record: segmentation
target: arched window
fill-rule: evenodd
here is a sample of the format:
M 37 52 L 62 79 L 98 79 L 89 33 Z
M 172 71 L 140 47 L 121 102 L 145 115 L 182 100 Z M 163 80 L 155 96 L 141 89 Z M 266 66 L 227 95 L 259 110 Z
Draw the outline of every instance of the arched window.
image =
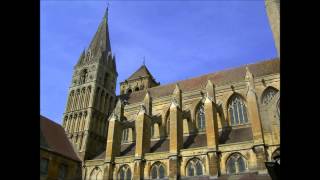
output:
M 165 176 L 165 170 L 164 166 L 160 165 L 158 171 L 159 169 L 159 178 L 164 178 Z
M 244 124 L 248 123 L 247 113 L 246 106 L 243 101 L 241 97 L 239 95 L 235 95 L 230 99 L 228 107 L 229 115 L 231 121 L 231 125 L 235 125 Z
M 106 86 L 108 82 L 108 76 L 109 78 L 108 73 L 105 73 L 104 80 L 104 86 Z
M 270 87 L 269 87 L 263 92 L 262 96 L 262 100 L 261 101 L 263 105 L 266 105 L 270 103 L 270 102 L 276 94 L 276 93 L 279 91 L 274 88 Z
M 64 180 L 66 178 L 67 170 L 67 165 L 62 164 L 62 165 L 59 166 L 58 179 L 59 180 Z
M 122 135 L 122 142 L 128 142 L 128 135 L 129 131 L 128 133 L 129 129 L 127 128 L 123 130 Z
M 40 173 L 41 175 L 45 175 L 45 177 L 48 173 L 48 168 L 49 160 L 45 158 L 41 158 L 40 163 Z
M 186 171 L 187 176 L 202 176 L 204 173 L 203 169 L 203 165 L 201 161 L 199 159 L 195 158 L 191 160 L 190 160 L 187 165 Z
M 230 174 L 236 174 L 240 173 L 245 172 L 247 168 L 245 160 L 242 155 L 238 154 L 240 153 L 236 153 L 232 155 L 231 155 L 227 161 L 227 173 Z
M 161 179 L 165 177 L 165 169 L 163 164 L 159 162 L 157 162 L 153 164 L 151 168 L 150 174 L 150 178 L 153 179 Z
M 135 91 L 139 91 L 139 87 L 137 87 L 136 86 Z
M 80 79 L 79 83 L 81 84 L 85 83 L 88 75 L 87 70 L 88 69 L 85 69 L 81 72 Z
M 131 171 L 129 166 L 127 165 L 125 165 L 121 167 L 118 174 L 118 179 L 123 180 L 131 180 Z
M 132 93 L 132 89 L 128 89 L 127 93 L 130 94 Z
M 151 138 L 154 137 L 154 124 L 152 124 L 151 127 Z
M 95 167 L 92 171 L 89 179 L 92 180 L 101 180 L 102 178 L 102 171 L 97 167 Z
M 198 130 L 200 131 L 204 131 L 205 129 L 205 119 L 204 106 L 205 105 L 201 104 L 198 109 L 197 114 L 197 122 Z

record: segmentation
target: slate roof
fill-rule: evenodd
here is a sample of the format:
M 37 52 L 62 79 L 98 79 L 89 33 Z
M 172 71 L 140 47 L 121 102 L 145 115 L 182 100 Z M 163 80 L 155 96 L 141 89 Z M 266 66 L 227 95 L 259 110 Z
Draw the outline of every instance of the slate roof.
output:
M 224 131 L 222 131 L 219 135 L 219 144 L 224 144 L 240 142 L 248 141 L 253 139 L 252 130 L 252 128 L 250 127 L 246 127 L 244 128 L 232 129 L 228 129 Z
M 270 60 L 262 61 L 252 64 L 245 65 L 240 67 L 229 69 L 208 74 L 193 78 L 185 80 L 175 82 L 170 84 L 153 87 L 148 89 L 150 96 L 154 98 L 166 96 L 171 95 L 177 83 L 178 83 L 181 90 L 185 92 L 194 90 L 204 88 L 208 80 L 210 80 L 216 85 L 214 86 L 219 86 L 228 84 L 240 81 L 245 79 L 246 69 L 247 65 L 249 69 L 254 76 L 254 77 L 258 77 L 271 74 L 275 74 L 280 72 L 280 60 L 277 58 L 275 58 Z M 130 94 L 128 100 L 129 103 L 136 103 L 142 101 L 147 91 L 135 91 Z M 131 78 L 137 76 L 133 74 Z M 142 69 L 140 74 L 143 74 Z
M 128 144 L 121 144 L 120 156 L 125 156 L 134 155 L 135 149 L 135 141 L 134 143 Z
M 46 149 L 76 161 L 81 161 L 76 153 L 73 148 L 65 133 L 64 129 L 58 124 L 41 115 L 40 116 L 40 148 Z
M 97 156 L 91 159 L 105 159 L 105 151 L 106 153 L 105 149 L 102 153 Z
M 188 136 L 184 136 L 183 139 L 183 148 L 186 149 L 190 148 L 203 147 L 207 146 L 207 141 L 206 134 L 195 134 Z
M 246 128 L 232 129 L 227 129 L 219 133 L 219 144 L 224 144 L 240 142 L 248 141 L 253 139 L 251 127 L 244 127 Z M 206 147 L 207 145 L 207 139 L 206 134 L 191 134 L 191 135 L 183 137 L 183 149 L 195 148 L 200 147 Z M 150 153 L 160 152 L 164 152 L 169 151 L 169 139 L 165 138 L 167 139 L 162 139 L 154 141 L 151 141 L 150 146 Z M 120 156 L 125 156 L 134 155 L 135 149 L 135 143 L 131 143 L 133 144 L 122 144 L 121 147 L 121 151 Z M 92 159 L 104 159 L 105 157 L 105 152 L 104 152 Z
M 151 141 L 150 148 L 151 146 L 150 153 L 159 152 L 164 152 L 169 151 L 169 139 L 161 139 L 157 141 Z
M 152 76 L 150 72 L 145 65 L 142 65 L 139 69 L 130 76 L 127 80 L 132 80 L 137 79 L 141 77 L 145 77 Z

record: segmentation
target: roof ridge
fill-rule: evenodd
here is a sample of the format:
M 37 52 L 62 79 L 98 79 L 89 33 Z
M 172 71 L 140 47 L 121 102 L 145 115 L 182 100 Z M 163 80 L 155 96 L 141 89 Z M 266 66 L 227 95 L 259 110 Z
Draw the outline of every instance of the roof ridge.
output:
M 135 72 L 130 75 L 132 76 L 128 76 L 130 77 L 126 79 L 129 80 L 131 80 L 132 78 L 132 80 L 137 78 L 139 78 L 134 76 L 138 76 L 138 73 L 142 71 L 144 68 L 146 72 L 146 75 L 148 75 L 152 77 L 153 77 L 149 70 L 148 69 L 145 65 L 141 65 Z M 142 73 L 144 73 L 143 71 Z
M 234 67 L 231 67 L 226 69 L 220 70 L 213 72 L 202 75 L 189 78 L 168 83 L 169 84 L 164 84 L 159 86 L 151 87 L 153 88 L 148 88 L 148 90 L 152 89 L 161 88 L 167 86 L 173 85 L 176 84 L 181 84 L 179 83 L 183 82 L 199 78 L 204 77 L 206 76 L 215 74 L 228 71 L 238 69 L 243 68 L 249 65 L 255 65 L 260 64 L 271 61 L 274 61 L 280 58 L 272 58 L 270 59 L 264 60 L 243 65 Z
M 40 118 L 41 117 L 46 120 L 49 121 L 54 124 L 62 127 L 62 125 L 52 120 L 47 117 L 44 116 L 40 114 Z

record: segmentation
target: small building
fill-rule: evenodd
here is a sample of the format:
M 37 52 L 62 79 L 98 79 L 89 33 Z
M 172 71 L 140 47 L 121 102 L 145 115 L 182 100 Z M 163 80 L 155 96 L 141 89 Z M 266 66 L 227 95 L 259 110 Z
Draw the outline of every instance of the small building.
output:
M 40 180 L 76 180 L 81 179 L 81 161 L 77 155 L 67 137 L 63 128 L 58 124 L 52 121 L 45 117 L 40 115 Z

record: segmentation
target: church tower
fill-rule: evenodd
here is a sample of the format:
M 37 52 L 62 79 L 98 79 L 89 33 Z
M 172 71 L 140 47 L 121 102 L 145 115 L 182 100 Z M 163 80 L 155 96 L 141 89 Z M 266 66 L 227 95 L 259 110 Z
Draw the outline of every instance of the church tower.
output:
M 144 90 L 150 88 L 157 86 L 161 85 L 159 84 L 161 83 L 157 82 L 148 69 L 145 65 L 144 63 L 140 68 L 136 71 L 127 79 L 123 82 L 120 83 L 120 95 L 126 94 L 130 95 L 132 92 Z
M 280 0 L 265 0 L 265 4 L 267 15 L 268 15 L 269 23 L 270 24 L 274 39 L 276 48 L 277 49 L 278 57 L 280 57 Z
M 82 52 L 78 61 L 74 68 L 74 70 L 71 85 L 69 89 L 68 99 L 64 115 L 63 126 L 70 140 L 73 144 L 81 159 L 84 160 L 92 158 L 99 154 L 105 149 L 108 123 L 107 118 L 114 108 L 116 99 L 115 91 L 117 76 L 115 56 L 112 53 L 110 43 L 108 27 L 108 8 L 88 48 Z

